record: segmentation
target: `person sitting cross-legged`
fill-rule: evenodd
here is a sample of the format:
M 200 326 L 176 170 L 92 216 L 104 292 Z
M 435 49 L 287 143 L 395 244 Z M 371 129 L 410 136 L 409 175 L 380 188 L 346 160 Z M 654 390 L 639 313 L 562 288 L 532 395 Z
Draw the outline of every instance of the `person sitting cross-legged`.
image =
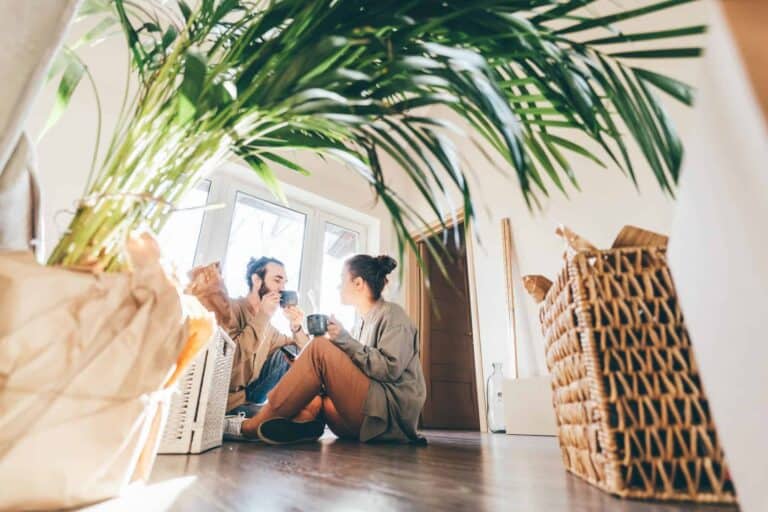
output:
M 227 405 L 228 414 L 242 414 L 248 417 L 253 416 L 263 405 L 267 398 L 267 394 L 288 371 L 290 364 L 288 359 L 279 349 L 284 346 L 304 347 L 310 340 L 302 328 L 304 313 L 296 306 L 286 306 L 282 313 L 289 319 L 293 336 L 286 336 L 271 325 L 270 321 L 280 307 L 280 292 L 285 289 L 287 278 L 284 265 L 278 259 L 263 257 L 258 259 L 251 259 L 248 264 L 245 277 L 249 287 L 249 295 L 236 299 L 230 299 L 223 284 L 223 280 L 217 263 L 193 269 L 187 292 L 195 294 L 207 308 L 215 313 L 219 324 L 225 329 L 236 344 Z
M 417 433 L 417 423 L 427 394 L 420 361 L 417 330 L 402 308 L 381 298 L 382 290 L 387 282 L 387 276 L 396 266 L 396 261 L 387 256 L 358 255 L 346 260 L 342 274 L 341 297 L 343 303 L 354 306 L 359 317 L 353 334 L 348 333 L 334 317 L 329 320 L 327 336 L 315 337 L 305 348 L 282 379 L 268 395 L 268 403 L 251 419 L 229 415 L 225 420 L 225 431 L 229 436 L 250 439 L 258 438 L 270 444 L 285 444 L 318 439 L 323 434 L 325 422 L 338 437 L 363 441 L 400 441 L 425 442 Z M 319 404 L 320 414 L 316 419 L 310 419 Z

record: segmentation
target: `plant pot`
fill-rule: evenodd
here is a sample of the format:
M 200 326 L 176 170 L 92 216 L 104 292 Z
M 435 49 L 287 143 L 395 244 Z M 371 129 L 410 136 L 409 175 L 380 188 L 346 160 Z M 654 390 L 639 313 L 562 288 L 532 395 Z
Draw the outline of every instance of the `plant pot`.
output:
M 148 239 L 142 238 L 139 245 L 146 250 L 139 259 L 130 242 L 129 247 L 135 266 L 132 272 L 101 274 L 38 265 L 30 252 L 0 252 L 0 459 L 0 481 L 4 482 L 0 500 L 0 510 L 69 508 L 119 495 L 131 481 L 146 480 L 151 470 L 167 415 L 172 370 L 196 355 L 197 339 L 207 335 L 186 312 L 187 307 L 175 286 L 158 263 L 156 245 L 147 245 Z M 213 319 L 209 314 L 207 332 L 208 340 L 213 330 Z

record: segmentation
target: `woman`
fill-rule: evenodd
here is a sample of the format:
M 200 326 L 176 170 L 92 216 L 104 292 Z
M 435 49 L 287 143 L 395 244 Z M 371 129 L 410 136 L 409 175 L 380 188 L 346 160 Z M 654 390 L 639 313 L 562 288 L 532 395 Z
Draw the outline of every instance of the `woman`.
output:
M 341 297 L 343 304 L 355 306 L 359 319 L 352 336 L 333 316 L 329 321 L 327 337 L 315 337 L 295 361 L 292 367 L 269 395 L 267 404 L 254 418 L 226 417 L 225 428 L 228 437 L 257 438 L 272 444 L 283 444 L 318 439 L 325 429 L 321 417 L 338 437 L 364 441 L 424 441 L 417 435 L 417 423 L 427 395 L 420 361 L 417 330 L 402 308 L 380 298 L 388 276 L 398 263 L 389 256 L 358 255 L 346 260 L 342 274 Z M 307 413 L 313 409 L 319 413 L 318 419 L 306 421 Z

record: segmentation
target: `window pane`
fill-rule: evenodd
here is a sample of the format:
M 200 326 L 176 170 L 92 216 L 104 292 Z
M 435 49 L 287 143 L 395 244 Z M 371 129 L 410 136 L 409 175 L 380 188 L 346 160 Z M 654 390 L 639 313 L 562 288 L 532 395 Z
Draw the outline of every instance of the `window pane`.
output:
M 322 312 L 335 315 L 348 330 L 352 328 L 355 320 L 355 313 L 353 307 L 341 305 L 339 290 L 341 282 L 341 275 L 344 261 L 355 254 L 359 252 L 360 240 L 357 232 L 329 223 L 325 223 L 323 250 L 320 307 Z
M 246 295 L 249 291 L 245 279 L 245 272 L 248 261 L 252 258 L 267 256 L 276 258 L 285 263 L 287 281 L 286 289 L 295 290 L 299 288 L 301 269 L 301 259 L 304 239 L 306 216 L 293 210 L 238 192 L 231 227 L 224 268 L 224 277 L 229 294 L 234 297 Z M 273 318 L 272 325 L 284 332 L 289 332 L 289 323 L 279 311 Z
M 174 212 L 166 223 L 158 237 L 158 241 L 165 257 L 176 264 L 181 279 L 185 281 L 187 273 L 193 266 L 204 214 L 203 206 L 207 203 L 211 182 L 206 180 L 200 183 L 186 194 L 177 208 L 195 208 Z

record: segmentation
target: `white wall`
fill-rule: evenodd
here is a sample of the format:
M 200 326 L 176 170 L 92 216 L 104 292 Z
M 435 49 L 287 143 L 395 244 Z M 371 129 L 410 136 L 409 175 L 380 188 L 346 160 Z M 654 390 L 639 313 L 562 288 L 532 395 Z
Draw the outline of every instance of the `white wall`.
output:
M 481 245 L 475 248 L 475 275 L 478 300 L 481 351 L 485 377 L 489 376 L 492 362 L 503 361 L 505 376 L 513 376 L 514 346 L 509 325 L 500 219 L 511 218 L 516 259 L 515 274 L 515 316 L 520 377 L 546 374 L 543 339 L 538 320 L 538 307 L 522 288 L 520 275 L 543 274 L 553 279 L 562 267 L 563 242 L 554 235 L 555 227 L 562 222 L 600 247 L 609 247 L 623 225 L 630 224 L 665 233 L 670 230 L 674 201 L 661 192 L 650 169 L 637 149 L 632 152 L 639 183 L 638 188 L 607 160 L 607 170 L 580 156 L 568 152 L 582 192 L 567 187 L 569 197 L 565 197 L 549 182 L 550 198 L 542 200 L 541 210 L 528 211 L 511 168 L 499 163 L 511 176 L 505 176 L 485 159 L 480 151 L 467 138 L 457 140 L 454 136 L 470 174 L 478 217 L 474 227 Z M 690 4 L 659 15 L 653 15 L 621 26 L 628 32 L 639 32 L 694 25 L 705 19 L 706 13 L 703 4 Z M 694 60 L 658 62 L 644 60 L 637 63 L 695 85 L 699 63 Z M 682 136 L 694 129 L 691 109 L 665 97 L 665 103 Z M 602 3 L 592 9 L 606 14 L 616 5 Z M 421 211 L 427 214 L 426 207 L 411 190 L 410 202 L 421 205 Z M 580 144 L 589 143 L 586 139 L 566 133 L 566 137 Z M 692 45 L 702 42 L 697 38 L 690 38 L 684 43 Z
M 698 129 L 688 135 L 686 142 L 691 150 L 684 164 L 670 245 L 669 260 L 705 393 L 737 492 L 740 509 L 744 512 L 768 511 L 768 440 L 764 434 L 768 421 L 768 375 L 765 370 L 768 348 L 765 342 L 765 320 L 768 316 L 768 241 L 765 224 L 768 214 L 768 112 L 760 109 L 760 84 L 768 85 L 766 78 L 761 81 L 753 68 L 765 62 L 744 57 L 768 46 L 768 33 L 763 31 L 768 18 L 768 6 L 759 7 L 757 2 L 734 3 L 708 2 L 715 8 L 705 63 L 702 67 L 701 94 L 696 110 Z

